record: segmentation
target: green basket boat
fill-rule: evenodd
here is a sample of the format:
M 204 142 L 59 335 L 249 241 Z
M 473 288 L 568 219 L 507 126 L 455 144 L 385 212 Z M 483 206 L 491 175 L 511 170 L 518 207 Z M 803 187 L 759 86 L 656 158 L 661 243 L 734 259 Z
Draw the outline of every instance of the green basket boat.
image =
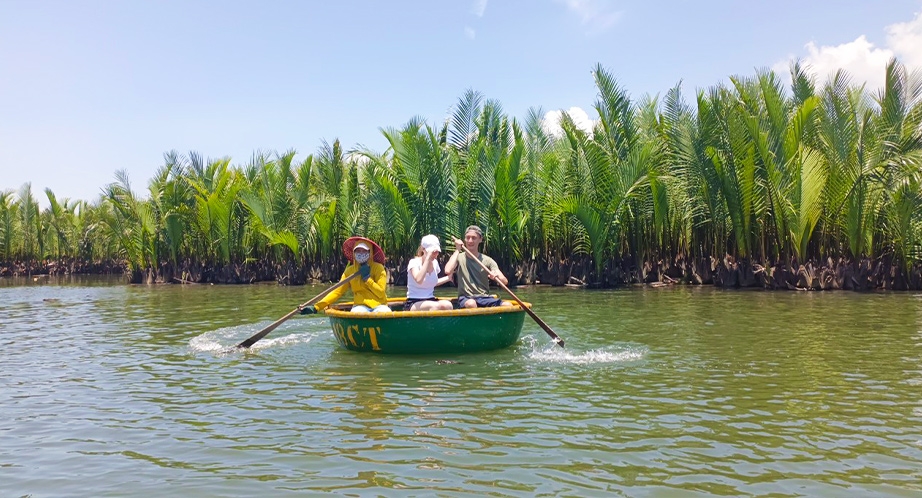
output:
M 513 301 L 513 306 L 437 311 L 402 311 L 405 299 L 389 299 L 388 304 L 395 311 L 380 313 L 353 313 L 349 311 L 351 304 L 342 304 L 330 306 L 324 311 L 329 318 L 335 336 L 340 345 L 353 351 L 395 354 L 426 354 L 476 352 L 505 348 L 515 343 L 519 339 L 526 311 Z M 530 303 L 523 303 L 530 308 Z

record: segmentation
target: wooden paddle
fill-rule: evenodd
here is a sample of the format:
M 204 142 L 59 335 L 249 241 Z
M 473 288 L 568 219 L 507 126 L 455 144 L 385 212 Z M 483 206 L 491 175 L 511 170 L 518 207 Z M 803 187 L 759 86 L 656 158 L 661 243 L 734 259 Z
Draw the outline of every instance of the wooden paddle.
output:
M 256 334 L 238 344 L 234 349 L 248 348 L 268 334 L 280 325 L 299 312 L 301 308 L 312 305 L 319 301 L 325 296 L 331 292 L 345 285 L 360 274 L 357 270 L 356 272 L 323 291 L 312 299 L 306 302 L 273 323 Z
M 504 284 L 497 279 L 492 279 L 498 284 L 518 303 L 520 307 L 526 311 L 529 315 L 550 337 L 552 341 L 562 348 L 564 347 L 564 340 L 559 337 L 553 330 L 528 307 Z M 477 257 L 475 257 L 467 247 L 463 246 L 462 247 L 469 258 L 475 260 L 489 275 L 490 271 Z

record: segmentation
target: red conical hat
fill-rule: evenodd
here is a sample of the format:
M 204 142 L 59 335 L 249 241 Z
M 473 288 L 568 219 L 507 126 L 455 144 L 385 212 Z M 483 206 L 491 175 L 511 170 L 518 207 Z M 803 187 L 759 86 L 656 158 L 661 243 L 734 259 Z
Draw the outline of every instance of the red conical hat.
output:
M 343 244 L 343 252 L 347 260 L 351 262 L 353 261 L 354 246 L 360 242 L 366 242 L 371 248 L 373 261 L 374 261 L 380 264 L 384 264 L 386 257 L 382 249 L 373 241 L 363 237 L 355 236 L 347 239 Z

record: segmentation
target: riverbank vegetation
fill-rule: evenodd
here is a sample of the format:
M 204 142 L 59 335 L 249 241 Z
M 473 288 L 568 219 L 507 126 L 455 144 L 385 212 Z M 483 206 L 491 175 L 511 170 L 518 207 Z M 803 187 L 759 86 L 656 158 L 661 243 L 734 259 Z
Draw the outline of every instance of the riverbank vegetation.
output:
M 804 66 L 792 64 L 790 86 L 768 69 L 702 90 L 688 99 L 677 86 L 662 96 L 632 100 L 608 70 L 598 65 L 593 72 L 597 91 L 595 128 L 586 132 L 564 113 L 559 136 L 548 132 L 537 108 L 520 120 L 507 116 L 500 103 L 471 90 L 461 95 L 448 122 L 433 125 L 415 117 L 401 127 L 381 130 L 390 145 L 386 151 L 345 150 L 339 142 L 325 143 L 314 153 L 298 160 L 295 151 L 256 154 L 245 164 L 171 152 L 145 188 L 137 188 L 122 170 L 94 201 L 60 200 L 46 188 L 48 207 L 41 210 L 30 184 L 0 194 L 0 273 L 125 271 L 130 281 L 250 282 L 272 280 L 288 284 L 337 279 L 344 263 L 339 249 L 344 239 L 358 233 L 378 241 L 390 257 L 388 265 L 399 284 L 421 236 L 433 232 L 446 240 L 473 223 L 485 228 L 485 251 L 496 258 L 514 282 L 613 286 L 630 283 L 685 283 L 813 289 L 922 288 L 922 77 L 893 60 L 886 67 L 886 85 L 877 92 L 855 85 L 843 71 L 819 85 Z

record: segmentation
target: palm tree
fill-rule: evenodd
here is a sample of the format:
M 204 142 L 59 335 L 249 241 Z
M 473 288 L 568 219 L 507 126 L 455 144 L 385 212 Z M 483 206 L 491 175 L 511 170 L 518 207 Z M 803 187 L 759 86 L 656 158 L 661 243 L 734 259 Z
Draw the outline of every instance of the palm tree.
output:
M 241 244 L 242 230 L 237 223 L 241 214 L 238 208 L 237 194 L 244 186 L 239 171 L 229 168 L 230 158 L 224 158 L 203 162 L 201 157 L 191 153 L 185 179 L 194 190 L 194 217 L 191 226 L 201 252 L 209 261 L 220 264 L 229 264 L 234 256 L 239 257 L 238 250 Z
M 160 234 L 159 239 L 164 243 L 171 262 L 176 266 L 185 246 L 188 253 L 189 242 L 185 236 L 193 223 L 194 197 L 194 190 L 184 176 L 185 172 L 185 159 L 174 150 L 164 154 L 164 163 L 157 171 L 149 183 L 148 189 L 150 194 L 149 200 L 156 215 L 158 230 Z
M 60 204 L 51 188 L 46 188 L 45 192 L 49 202 L 49 206 L 44 213 L 46 215 L 49 232 L 53 232 L 53 238 L 50 245 L 51 253 L 50 255 L 56 258 L 66 256 L 70 245 L 68 241 L 69 234 L 72 230 L 70 218 L 72 206 L 68 206 L 70 200 L 66 199 Z
M 20 245 L 20 254 L 23 259 L 31 260 L 43 257 L 43 247 L 41 218 L 39 214 L 39 209 L 37 201 L 33 197 L 31 189 L 31 183 L 26 183 L 20 189 L 18 193 L 19 216 L 18 225 L 21 232 Z
M 323 261 L 331 261 L 338 248 L 347 237 L 364 232 L 368 224 L 366 207 L 362 205 L 359 187 L 358 168 L 355 160 L 347 160 L 338 139 L 331 144 L 325 142 L 312 162 L 312 177 L 311 188 L 317 207 L 313 214 L 313 229 L 315 233 L 316 247 L 313 256 Z
M 577 127 L 571 118 L 565 114 L 561 124 L 570 145 L 570 157 L 566 175 L 567 195 L 558 202 L 559 211 L 573 217 L 579 224 L 588 243 L 576 248 L 592 255 L 597 274 L 601 272 L 604 264 L 612 256 L 627 248 L 626 228 L 635 221 L 632 212 L 636 210 L 640 199 L 651 195 L 650 184 L 651 172 L 660 161 L 662 150 L 655 140 L 642 140 L 635 122 L 635 109 L 627 94 L 604 68 L 598 65 L 594 74 L 599 94 L 595 107 L 599 115 L 599 121 L 590 137 Z
M 769 69 L 730 78 L 730 83 L 701 90 L 686 104 L 679 84 L 662 96 L 633 100 L 602 65 L 594 67 L 596 121 L 591 131 L 581 130 L 567 113 L 561 117 L 561 137 L 546 132 L 541 109 L 531 109 L 521 122 L 506 115 L 500 103 L 470 89 L 461 94 L 447 122 L 434 127 L 417 117 L 398 128 L 381 129 L 389 147 L 382 153 L 364 149 L 345 152 L 339 141 L 324 142 L 316 153 L 296 162 L 296 152 L 257 153 L 243 166 L 232 165 L 229 158 L 206 160 L 198 154 L 169 153 L 141 196 L 133 192 L 123 171 L 94 204 L 61 200 L 46 188 L 49 207 L 40 213 L 28 183 L 17 191 L 0 191 L 0 258 L 124 258 L 135 281 L 168 260 L 174 267 L 187 260 L 215 268 L 253 261 L 290 265 L 326 262 L 325 273 L 334 271 L 341 261 L 337 250 L 347 236 L 360 234 L 376 238 L 397 261 L 413 253 L 421 235 L 458 236 L 466 225 L 477 224 L 485 230 L 485 249 L 507 267 L 514 261 L 563 261 L 573 254 L 592 259 L 595 277 L 605 280 L 607 264 L 631 259 L 638 266 L 669 259 L 729 255 L 769 263 L 840 256 L 852 259 L 883 258 L 908 273 L 922 258 L 922 73 L 912 73 L 894 59 L 887 66 L 885 87 L 875 96 L 840 72 L 819 87 L 802 63 L 792 63 L 790 89 Z
M 423 234 L 433 233 L 445 238 L 457 229 L 452 156 L 446 146 L 446 127 L 439 133 L 418 118 L 413 118 L 401 129 L 387 129 L 382 131 L 389 144 L 389 154 L 380 156 L 364 151 L 364 157 L 368 160 L 364 172 L 366 181 L 364 185 L 368 193 L 372 211 L 380 214 L 379 221 L 386 247 L 404 254 L 413 254 Z
M 529 177 L 522 164 L 525 151 L 525 139 L 517 124 L 513 120 L 512 129 L 514 145 L 497 163 L 494 174 L 494 195 L 490 228 L 490 239 L 493 250 L 502 262 L 509 263 L 521 260 L 525 253 L 524 244 L 526 237 L 526 227 L 529 217 L 528 204 L 526 200 L 529 190 Z
M 894 59 L 889 62 L 886 71 L 886 82 L 878 99 L 880 114 L 876 122 L 877 134 L 880 140 L 879 164 L 876 169 L 875 178 L 882 186 L 882 212 L 884 240 L 905 271 L 909 271 L 913 255 L 918 255 L 920 240 L 919 226 L 922 221 L 922 149 L 922 70 L 911 73 L 901 64 Z
M 127 264 L 131 282 L 141 282 L 142 270 L 156 267 L 158 262 L 155 219 L 149 205 L 138 198 L 132 190 L 127 172 L 122 170 L 116 173 L 116 181 L 108 185 L 104 191 L 108 209 L 103 217 L 108 237 L 115 241 L 120 255 Z
M 312 214 L 314 208 L 307 193 L 310 186 L 310 158 L 306 161 L 308 165 L 296 168 L 293 161 L 296 151 L 290 150 L 270 161 L 265 154 L 255 155 L 247 169 L 246 175 L 249 179 L 249 184 L 241 193 L 241 198 L 250 213 L 249 225 L 257 233 L 268 248 L 285 248 L 289 250 L 288 257 L 301 255 L 301 244 L 304 240 L 304 225 L 301 221 L 306 213 Z M 287 259 L 283 253 L 277 252 L 273 255 L 277 260 Z
M 17 239 L 18 231 L 17 226 L 17 222 L 19 218 L 19 202 L 14 198 L 13 191 L 10 190 L 0 191 L 0 253 L 5 261 L 10 261 L 17 256 L 17 247 L 20 243 Z

